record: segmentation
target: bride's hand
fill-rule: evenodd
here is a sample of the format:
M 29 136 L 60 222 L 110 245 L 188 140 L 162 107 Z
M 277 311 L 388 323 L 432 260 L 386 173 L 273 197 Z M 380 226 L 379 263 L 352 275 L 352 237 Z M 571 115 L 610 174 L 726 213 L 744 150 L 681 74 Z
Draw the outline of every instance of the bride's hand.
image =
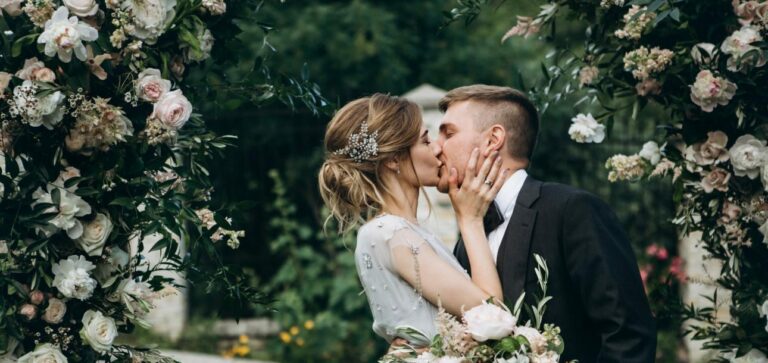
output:
M 483 218 L 489 206 L 505 181 L 508 170 L 500 171 L 502 165 L 498 151 L 493 152 L 483 163 L 478 171 L 477 166 L 480 152 L 476 147 L 469 158 L 462 186 L 458 187 L 458 174 L 455 168 L 450 169 L 449 184 L 449 194 L 459 223 L 473 223 L 478 221 L 482 223 Z

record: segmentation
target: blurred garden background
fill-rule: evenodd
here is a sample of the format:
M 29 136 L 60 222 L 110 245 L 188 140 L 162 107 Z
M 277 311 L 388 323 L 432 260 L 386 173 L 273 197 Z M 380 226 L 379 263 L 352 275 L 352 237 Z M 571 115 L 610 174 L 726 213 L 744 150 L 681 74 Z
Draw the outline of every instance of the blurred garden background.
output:
M 298 84 L 286 83 L 286 87 L 317 87 L 325 100 L 324 108 L 312 110 L 302 106 L 303 98 L 288 100 L 295 108 L 276 102 L 256 109 L 261 100 L 249 98 L 247 91 L 238 99 L 219 97 L 215 91 L 218 81 L 203 69 L 187 76 L 211 87 L 211 101 L 201 110 L 211 128 L 219 134 L 238 135 L 237 145 L 210 174 L 216 176 L 216 197 L 220 205 L 235 205 L 233 216 L 247 231 L 239 249 L 225 255 L 224 260 L 243 266 L 251 283 L 267 294 L 272 303 L 266 306 L 241 307 L 248 311 L 241 322 L 260 322 L 266 329 L 230 333 L 228 339 L 213 335 L 222 321 L 235 317 L 213 314 L 227 309 L 228 302 L 207 294 L 204 286 L 190 286 L 187 295 L 189 321 L 177 339 L 159 339 L 155 333 L 143 332 L 137 339 L 160 344 L 164 348 L 195 351 L 283 362 L 374 362 L 387 348 L 372 332 L 370 312 L 355 273 L 353 257 L 354 237 L 321 232 L 325 214 L 315 181 L 321 160 L 324 128 L 335 108 L 347 101 L 377 92 L 401 95 L 426 83 L 445 90 L 477 82 L 527 89 L 545 87 L 557 77 L 579 77 L 574 73 L 559 74 L 557 65 L 575 61 L 552 51 L 584 42 L 585 25 L 580 22 L 558 21 L 558 38 L 546 41 L 546 32 L 527 39 L 515 38 L 502 42 L 502 36 L 516 23 L 515 16 L 538 13 L 538 1 L 508 0 L 484 11 L 469 24 L 464 17 L 448 25 L 446 13 L 456 6 L 456 0 L 397 1 L 266 1 L 257 13 L 261 23 L 237 24 L 246 31 L 242 40 L 244 59 L 265 59 L 273 74 L 302 74 Z M 667 317 L 663 301 L 678 294 L 681 262 L 677 257 L 677 237 L 670 220 L 674 213 L 670 188 L 664 180 L 647 184 L 609 184 L 604 160 L 617 153 L 637 153 L 643 142 L 659 132 L 648 120 L 666 117 L 661 111 L 646 106 L 638 115 L 628 112 L 607 127 L 614 136 L 600 145 L 578 144 L 568 138 L 568 129 L 574 113 L 590 111 L 581 89 L 553 102 L 538 100 L 545 107 L 539 143 L 529 173 L 538 179 L 570 184 L 595 193 L 612 205 L 630 236 L 659 326 L 658 362 L 685 361 L 679 322 Z M 205 64 L 209 67 L 228 67 L 227 74 L 236 77 L 253 68 L 253 64 Z

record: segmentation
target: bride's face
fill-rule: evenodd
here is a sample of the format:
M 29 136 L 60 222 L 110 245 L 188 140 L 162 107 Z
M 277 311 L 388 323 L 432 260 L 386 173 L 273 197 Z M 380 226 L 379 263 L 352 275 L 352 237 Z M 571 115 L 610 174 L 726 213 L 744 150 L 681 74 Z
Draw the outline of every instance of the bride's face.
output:
M 410 148 L 410 157 L 413 164 L 413 168 L 407 167 L 401 169 L 403 176 L 411 185 L 418 186 L 436 186 L 440 180 L 440 176 L 442 161 L 437 158 L 441 151 L 440 146 L 429 138 L 428 130 L 422 125 L 419 141 Z

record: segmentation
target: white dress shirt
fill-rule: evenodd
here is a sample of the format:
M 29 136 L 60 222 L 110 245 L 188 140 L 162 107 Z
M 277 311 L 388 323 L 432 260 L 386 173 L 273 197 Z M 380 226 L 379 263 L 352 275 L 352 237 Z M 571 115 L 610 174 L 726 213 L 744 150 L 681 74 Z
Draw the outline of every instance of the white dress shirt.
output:
M 524 169 L 520 169 L 507 179 L 495 198 L 495 202 L 499 210 L 504 217 L 504 221 L 495 229 L 489 233 L 488 240 L 494 261 L 496 261 L 499 249 L 510 219 L 513 213 L 517 198 L 528 175 Z

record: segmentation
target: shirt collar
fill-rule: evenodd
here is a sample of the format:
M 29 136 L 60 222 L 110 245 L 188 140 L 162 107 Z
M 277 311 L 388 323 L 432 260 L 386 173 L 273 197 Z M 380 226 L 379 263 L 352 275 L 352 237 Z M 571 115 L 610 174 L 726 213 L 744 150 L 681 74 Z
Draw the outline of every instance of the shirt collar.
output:
M 507 214 L 511 213 L 524 182 L 528 175 L 524 169 L 520 169 L 507 179 L 496 196 L 495 201 L 499 209 L 507 220 L 510 216 Z

